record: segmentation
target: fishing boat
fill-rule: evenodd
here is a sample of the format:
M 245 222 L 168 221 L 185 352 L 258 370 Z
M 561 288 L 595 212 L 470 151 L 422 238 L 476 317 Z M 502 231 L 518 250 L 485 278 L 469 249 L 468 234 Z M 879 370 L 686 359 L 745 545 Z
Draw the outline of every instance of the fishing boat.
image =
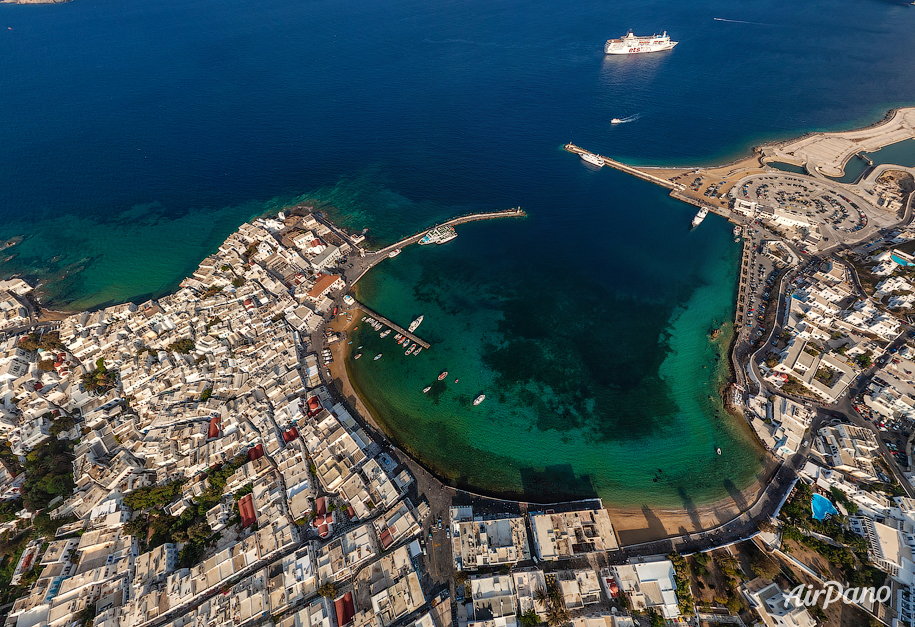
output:
M 353 358 L 357 360 L 362 357 L 362 353 L 357 353 Z
M 439 382 L 440 381 L 444 380 L 448 373 L 447 371 L 443 371 L 438 377 Z
M 383 338 L 387 337 L 391 332 L 390 328 L 380 333 L 380 337 Z
M 380 353 L 376 355 L 373 360 L 377 360 L 381 358 L 382 356 L 382 354 Z
M 429 392 L 431 390 L 431 386 L 427 386 L 422 390 L 424 394 Z
M 477 406 L 482 403 L 485 399 L 486 398 L 484 394 L 480 395 L 474 399 L 473 404 L 475 406 Z

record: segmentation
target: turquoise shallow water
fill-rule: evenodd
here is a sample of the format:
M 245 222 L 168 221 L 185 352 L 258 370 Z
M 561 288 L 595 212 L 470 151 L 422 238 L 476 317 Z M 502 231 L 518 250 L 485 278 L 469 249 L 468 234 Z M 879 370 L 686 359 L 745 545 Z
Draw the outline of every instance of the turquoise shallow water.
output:
M 399 443 L 458 485 L 488 492 L 548 500 L 598 495 L 613 503 L 680 506 L 717 499 L 748 483 L 759 470 L 761 455 L 743 426 L 722 413 L 718 391 L 727 374 L 725 350 L 731 335 L 732 325 L 713 343 L 707 338 L 710 329 L 732 319 L 735 265 L 740 251 L 725 221 L 711 216 L 698 230 L 688 231 L 689 208 L 666 197 L 664 191 L 613 172 L 583 170 L 583 180 L 567 192 L 564 221 L 534 215 L 523 221 L 505 220 L 460 227 L 458 239 L 442 246 L 410 247 L 394 260 L 384 262 L 357 286 L 359 299 L 403 324 L 423 313 L 420 335 L 435 345 L 417 357 L 406 357 L 390 336 L 384 340 L 364 324 L 353 340 L 366 356 L 384 355 L 378 362 L 364 357 L 349 364 L 355 381 Z M 568 158 L 562 168 L 585 169 L 576 158 Z M 600 196 L 608 202 L 602 216 L 592 204 Z M 488 399 L 475 408 L 470 401 L 482 392 Z M 649 233 L 666 244 L 658 247 L 642 235 Z M 442 369 L 450 373 L 444 382 L 435 382 Z
M 400 321 L 425 312 L 424 331 L 437 347 L 410 362 L 358 363 L 354 373 L 400 441 L 457 481 L 483 489 L 551 496 L 599 494 L 618 504 L 683 504 L 731 494 L 757 472 L 759 451 L 736 422 L 722 418 L 713 398 L 723 373 L 705 336 L 710 324 L 730 319 L 736 249 L 727 225 L 712 216 L 695 232 L 686 230 L 692 211 L 651 186 L 608 170 L 594 172 L 560 149 L 566 140 L 636 163 L 683 165 L 731 160 L 763 141 L 872 123 L 890 107 L 913 103 L 915 11 L 900 1 L 838 0 L 829 5 L 758 0 L 580 2 L 449 0 L 434 3 L 400 0 L 371 4 L 278 0 L 77 0 L 61 5 L 27 6 L 0 4 L 0 160 L 0 238 L 25 237 L 0 260 L 0 272 L 42 280 L 42 295 L 51 306 L 92 307 L 168 293 L 244 219 L 303 199 L 316 198 L 340 221 L 384 243 L 455 214 L 523 205 L 530 219 L 469 225 L 448 246 L 408 250 L 359 284 L 360 297 Z M 641 32 L 667 29 L 681 44 L 670 54 L 613 58 L 603 55 L 602 43 L 631 27 Z M 417 392 L 443 367 L 462 380 L 424 398 Z M 474 410 L 467 403 L 481 389 L 488 401 Z M 614 116 L 633 121 L 611 126 Z

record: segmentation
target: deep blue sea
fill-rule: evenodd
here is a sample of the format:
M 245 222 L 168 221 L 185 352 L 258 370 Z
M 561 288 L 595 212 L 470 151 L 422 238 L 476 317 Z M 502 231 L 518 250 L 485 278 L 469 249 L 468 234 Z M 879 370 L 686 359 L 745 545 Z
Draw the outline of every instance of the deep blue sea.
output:
M 836 0 L 832 2 L 716 1 L 443 1 L 333 2 L 326 0 L 76 0 L 64 5 L 0 7 L 0 239 L 24 238 L 4 252 L 0 272 L 38 279 L 51 306 L 90 307 L 167 293 L 245 219 L 295 201 L 314 198 L 349 227 L 367 227 L 377 243 L 389 241 L 455 213 L 522 205 L 530 219 L 468 226 L 449 246 L 409 250 L 360 284 L 360 297 L 404 319 L 425 311 L 431 335 L 440 342 L 423 363 L 353 368 L 364 391 L 390 390 L 375 406 L 399 441 L 458 484 L 530 496 L 597 493 L 614 502 L 675 504 L 713 499 L 750 480 L 762 455 L 739 425 L 716 417 L 715 391 L 724 375 L 704 337 L 710 325 L 730 319 L 737 248 L 726 223 L 712 216 L 695 232 L 686 231 L 692 211 L 650 185 L 611 170 L 594 171 L 560 148 L 566 141 L 637 163 L 693 165 L 735 159 L 762 141 L 873 123 L 890 107 L 915 104 L 915 7 L 886 0 Z M 680 44 L 669 54 L 605 57 L 602 42 L 631 28 L 642 34 L 666 29 Z M 432 409 L 406 399 L 425 378 L 453 363 L 472 371 L 473 390 L 443 390 Z M 468 397 L 487 390 L 486 413 L 462 418 Z M 631 469 L 667 465 L 664 482 Z M 727 453 L 716 461 L 709 453 L 722 442 Z M 611 126 L 614 116 L 633 121 Z

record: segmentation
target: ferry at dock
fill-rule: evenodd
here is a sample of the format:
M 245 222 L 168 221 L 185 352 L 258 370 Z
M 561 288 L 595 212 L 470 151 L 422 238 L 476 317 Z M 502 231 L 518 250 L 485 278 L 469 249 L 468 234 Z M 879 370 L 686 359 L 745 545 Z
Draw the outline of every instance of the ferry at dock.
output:
M 702 207 L 692 220 L 691 225 L 694 228 L 698 227 L 706 217 L 709 211 L 709 207 Z
M 594 165 L 598 167 L 602 167 L 605 163 L 602 158 L 592 153 L 587 152 L 583 152 L 580 154 L 580 158 L 587 163 Z
M 656 34 L 649 37 L 643 37 L 635 36 L 630 29 L 624 37 L 617 39 L 608 39 L 605 45 L 605 54 L 624 55 L 628 54 L 647 53 L 671 50 L 679 42 L 671 41 L 665 30 L 660 36 Z

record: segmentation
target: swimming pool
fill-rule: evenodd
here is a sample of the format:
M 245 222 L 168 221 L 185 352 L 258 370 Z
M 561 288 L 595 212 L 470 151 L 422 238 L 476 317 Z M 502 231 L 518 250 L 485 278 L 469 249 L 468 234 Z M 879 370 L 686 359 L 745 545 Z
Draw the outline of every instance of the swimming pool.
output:
M 905 267 L 915 265 L 901 258 L 896 255 L 891 255 L 891 259 L 897 264 Z
M 815 520 L 822 521 L 830 515 L 836 515 L 839 513 L 829 499 L 819 494 L 814 494 L 812 498 L 811 505 L 813 513 L 813 517 Z

